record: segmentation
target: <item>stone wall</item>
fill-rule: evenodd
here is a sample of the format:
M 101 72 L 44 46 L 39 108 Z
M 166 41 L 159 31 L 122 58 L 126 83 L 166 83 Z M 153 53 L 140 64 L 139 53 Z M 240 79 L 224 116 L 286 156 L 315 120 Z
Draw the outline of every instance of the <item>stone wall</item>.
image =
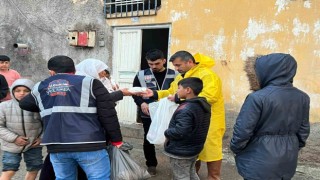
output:
M 12 63 L 11 67 L 19 72 L 23 77 L 27 77 L 37 81 L 42 79 L 48 76 L 47 62 L 50 58 L 56 55 L 66 55 L 72 58 L 77 63 L 86 58 L 95 58 L 111 64 L 111 57 L 110 52 L 112 40 L 112 34 L 110 29 L 106 23 L 103 12 L 103 5 L 102 0 L 49 0 L 26 0 L 22 1 L 16 0 L 5 0 L 0 2 L 1 11 L 0 12 L 0 54 L 7 54 L 11 59 Z M 68 38 L 68 30 L 76 30 L 80 31 L 91 30 L 96 30 L 97 38 L 102 38 L 105 42 L 105 46 L 99 47 L 97 40 L 95 47 L 91 48 L 70 46 Z M 29 45 L 28 51 L 12 47 L 14 43 L 24 43 Z

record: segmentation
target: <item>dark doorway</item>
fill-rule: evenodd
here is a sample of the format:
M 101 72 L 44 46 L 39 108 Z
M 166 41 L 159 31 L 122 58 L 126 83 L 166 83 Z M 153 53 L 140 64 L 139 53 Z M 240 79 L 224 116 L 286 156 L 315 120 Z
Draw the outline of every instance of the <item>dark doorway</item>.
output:
M 148 64 L 145 58 L 146 53 L 150 50 L 153 49 L 158 49 L 163 51 L 166 60 L 167 58 L 168 52 L 169 32 L 169 28 L 163 28 L 161 29 L 142 29 L 142 46 L 141 59 L 141 63 L 140 70 L 149 68 Z M 137 122 L 140 123 L 141 123 L 141 119 L 139 113 L 139 111 L 140 107 L 137 107 Z M 167 66 L 167 64 L 164 65 Z
M 144 69 L 149 68 L 149 67 L 145 58 L 146 52 L 147 52 L 152 49 L 158 49 L 162 51 L 163 51 L 165 57 L 167 60 L 168 49 L 169 29 L 170 28 L 163 28 L 161 29 L 142 29 L 142 45 L 141 60 L 141 64 L 140 69 Z

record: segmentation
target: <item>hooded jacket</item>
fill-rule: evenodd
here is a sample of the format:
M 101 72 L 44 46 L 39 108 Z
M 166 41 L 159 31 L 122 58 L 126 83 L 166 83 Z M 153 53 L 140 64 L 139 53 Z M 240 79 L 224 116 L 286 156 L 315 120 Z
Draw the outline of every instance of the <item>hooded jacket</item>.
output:
M 169 90 L 163 90 L 157 91 L 158 99 L 165 97 L 171 94 L 175 94 L 178 88 L 178 82 L 184 78 L 192 77 L 196 77 L 200 78 L 203 82 L 203 89 L 199 95 L 199 97 L 204 97 L 208 102 L 211 106 L 211 117 L 209 131 L 207 136 L 207 140 L 202 151 L 199 155 L 199 159 L 206 162 L 211 161 L 222 160 L 222 140 L 225 130 L 225 117 L 224 100 L 222 92 L 222 83 L 218 75 L 210 69 L 215 65 L 214 60 L 207 56 L 198 53 L 194 55 L 197 65 L 185 73 L 184 77 L 181 74 L 177 75 L 175 79 L 171 84 Z M 216 136 L 219 135 L 219 138 Z
M 305 144 L 310 132 L 309 115 L 309 108 L 310 100 L 308 95 L 292 85 L 293 79 L 296 73 L 297 68 L 297 64 L 294 58 L 288 54 L 275 53 L 264 56 L 247 59 L 245 70 L 249 78 L 251 89 L 255 91 L 248 95 L 237 118 L 234 128 L 233 136 L 230 145 L 231 150 L 235 153 L 236 164 L 240 175 L 247 179 L 266 179 L 270 180 L 287 179 L 291 179 L 294 175 L 297 166 L 298 152 Z
M 42 125 L 39 114 L 34 112 L 26 111 L 21 109 L 17 100 L 14 96 L 12 91 L 15 87 L 20 86 L 24 86 L 30 89 L 32 88 L 34 84 L 31 80 L 25 79 L 17 79 L 12 85 L 10 89 L 10 93 L 13 98 L 10 100 L 0 103 L 0 126 L 1 148 L 3 151 L 7 151 L 13 153 L 19 153 L 24 152 L 30 149 L 32 144 L 36 138 L 40 137 L 42 130 Z M 29 144 L 25 146 L 19 146 L 14 143 L 15 139 L 19 136 L 23 136 L 28 137 Z
M 167 153 L 182 157 L 192 157 L 198 155 L 202 149 L 205 142 L 209 127 L 211 114 L 210 105 L 205 98 L 201 97 L 195 97 L 197 98 L 188 99 L 181 103 L 173 115 L 168 128 L 164 134 L 168 140 L 165 144 L 165 150 Z

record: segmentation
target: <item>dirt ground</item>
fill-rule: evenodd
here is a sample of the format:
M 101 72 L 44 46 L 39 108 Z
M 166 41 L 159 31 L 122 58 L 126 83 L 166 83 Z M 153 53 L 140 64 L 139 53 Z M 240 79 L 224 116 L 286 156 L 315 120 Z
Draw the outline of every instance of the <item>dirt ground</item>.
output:
M 311 134 L 307 142 L 307 146 L 301 150 L 299 157 L 299 161 L 295 176 L 294 176 L 293 180 L 320 180 L 320 128 L 320 123 L 318 124 L 313 124 L 311 130 Z M 225 146 L 223 150 L 224 154 L 222 169 L 222 180 L 242 180 L 242 177 L 238 174 L 233 157 L 228 146 L 229 141 L 230 137 L 227 132 L 224 141 Z M 162 146 L 157 146 L 157 156 L 159 164 L 157 168 L 158 172 L 157 176 L 150 178 L 150 180 L 171 180 L 171 171 L 169 167 L 169 160 L 162 152 L 163 149 Z M 131 143 L 135 147 L 130 152 L 132 158 L 143 168 L 145 168 L 145 162 L 142 147 L 143 140 L 140 138 L 124 137 L 124 140 Z M 26 173 L 24 163 L 21 163 L 20 169 L 14 177 L 13 180 L 20 180 L 24 179 L 24 174 Z M 206 180 L 206 164 L 202 162 L 202 167 L 199 174 L 201 180 Z M 46 156 L 46 150 L 44 147 L 43 151 L 43 155 Z M 0 150 L 0 155 L 2 158 L 2 153 Z M 2 164 L 0 164 L 0 168 L 2 168 Z

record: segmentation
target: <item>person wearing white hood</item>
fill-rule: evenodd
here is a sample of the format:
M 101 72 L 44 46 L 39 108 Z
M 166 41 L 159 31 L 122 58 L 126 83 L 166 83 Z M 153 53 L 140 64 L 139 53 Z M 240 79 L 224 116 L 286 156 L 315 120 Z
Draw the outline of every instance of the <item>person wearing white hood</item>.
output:
M 123 96 L 130 96 L 132 95 L 128 90 L 127 88 L 123 88 L 115 91 L 112 87 L 112 84 L 110 80 L 103 75 L 103 74 L 108 67 L 105 63 L 100 60 L 91 58 L 81 61 L 80 63 L 75 66 L 76 70 L 76 75 L 80 75 L 87 76 L 97 79 L 99 79 L 104 85 L 110 94 L 112 98 L 115 102 L 123 99 Z

